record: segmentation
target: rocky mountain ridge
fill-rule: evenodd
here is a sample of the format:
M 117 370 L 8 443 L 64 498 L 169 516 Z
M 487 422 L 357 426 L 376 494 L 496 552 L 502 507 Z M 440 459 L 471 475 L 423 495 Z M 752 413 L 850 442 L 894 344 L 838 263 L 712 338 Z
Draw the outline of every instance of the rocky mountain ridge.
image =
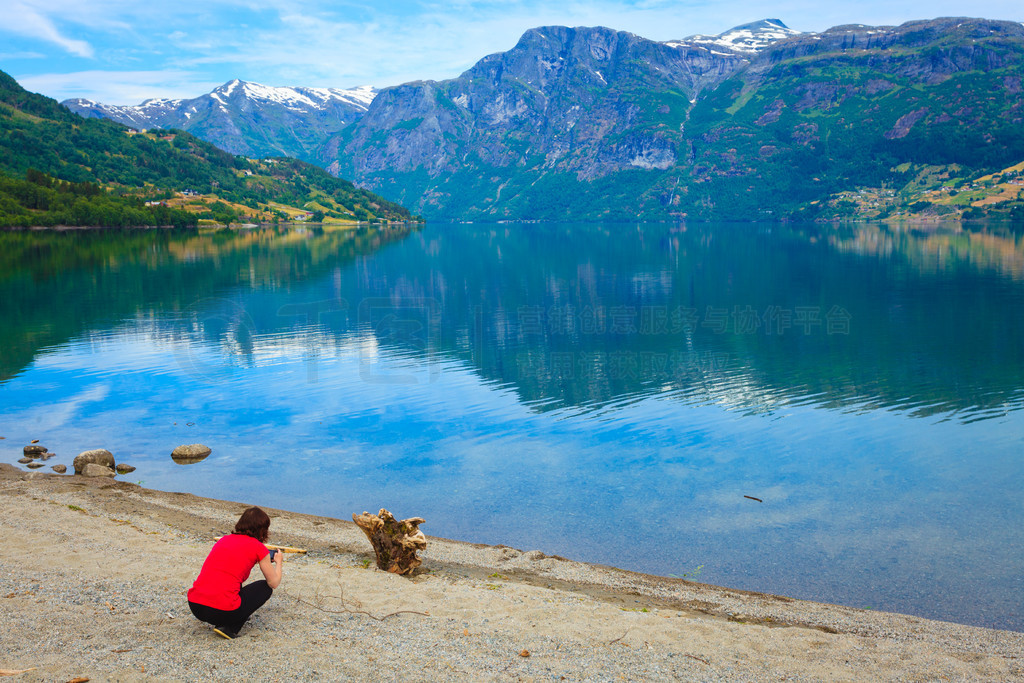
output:
M 422 81 L 384 89 L 361 120 L 343 130 L 327 145 L 323 159 L 335 158 L 327 169 L 418 205 L 425 212 L 446 216 L 452 204 L 468 205 L 484 215 L 503 218 L 524 217 L 521 209 L 506 209 L 508 195 L 521 194 L 520 186 L 556 174 L 571 174 L 577 182 L 591 182 L 627 168 L 661 172 L 673 167 L 682 152 L 676 129 L 700 93 L 718 85 L 772 43 L 797 33 L 775 19 L 735 28 L 716 37 L 696 36 L 678 41 L 658 42 L 607 28 L 540 27 L 526 32 L 512 50 L 485 57 L 457 79 L 439 82 Z M 558 188 L 541 188 L 536 199 L 545 203 Z
M 1020 82 L 1024 56 L 1024 28 L 1020 23 L 953 18 L 907 23 L 897 27 L 840 26 L 818 34 L 786 33 L 781 22 L 765 21 L 757 27 L 771 38 L 758 45 L 741 27 L 711 41 L 701 36 L 663 43 L 604 28 L 545 27 L 528 31 L 511 51 L 486 57 L 457 79 L 419 82 L 383 89 L 362 118 L 339 133 L 325 151 L 334 162 L 328 169 L 434 217 L 467 220 L 741 218 L 831 215 L 833 196 L 855 188 L 901 188 L 925 166 L 956 166 L 945 171 L 950 178 L 963 171 L 978 177 L 1024 160 Z M 739 37 L 737 48 L 724 37 Z M 966 208 L 945 207 L 958 215 Z
M 199 97 L 188 99 L 151 99 L 132 106 L 109 105 L 84 99 L 66 99 L 62 105 L 87 118 L 107 118 L 138 129 L 171 128 L 186 130 L 230 152 L 254 157 L 286 155 L 338 169 L 329 155 L 337 149 L 330 136 L 362 117 L 378 93 L 377 89 L 367 86 L 344 90 L 329 88 L 271 87 L 235 79 Z M 707 53 L 708 60 L 737 64 L 775 41 L 798 33 L 775 18 L 739 26 L 717 36 L 696 35 L 663 43 L 685 55 Z M 536 29 L 525 34 L 525 38 L 545 29 Z M 702 60 L 684 56 L 696 63 Z M 608 34 L 609 29 L 595 29 Z M 551 27 L 557 32 L 564 27 Z
M 185 130 L 230 152 L 253 157 L 290 156 L 309 161 L 314 160 L 323 140 L 363 115 L 377 93 L 376 89 L 368 86 L 349 89 L 294 87 L 273 87 L 234 79 L 204 95 L 189 99 L 151 99 L 134 106 L 107 105 L 83 99 L 73 99 L 62 102 L 67 108 L 87 118 L 108 118 L 137 129 L 163 128 Z

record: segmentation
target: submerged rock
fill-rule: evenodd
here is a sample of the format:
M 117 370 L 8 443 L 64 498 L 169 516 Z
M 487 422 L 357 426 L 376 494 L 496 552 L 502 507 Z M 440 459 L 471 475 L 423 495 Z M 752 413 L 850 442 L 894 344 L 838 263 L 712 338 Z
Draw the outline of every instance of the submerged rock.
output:
M 201 444 L 189 444 L 179 446 L 172 452 L 171 457 L 180 464 L 191 464 L 199 462 L 206 458 L 213 451 L 208 447 Z
M 90 477 L 113 477 L 117 474 L 112 468 L 92 463 L 86 463 L 83 468 L 82 475 Z
M 133 466 L 128 465 L 123 463 L 117 465 L 115 469 L 118 474 L 127 474 L 132 472 L 137 469 Z
M 82 474 L 84 467 L 88 464 L 95 464 L 112 470 L 115 466 L 115 461 L 113 456 L 108 450 L 102 449 L 94 449 L 92 450 L 84 451 L 74 458 L 73 464 L 76 474 Z
M 51 468 L 54 472 L 62 474 L 67 472 L 67 466 L 63 464 L 59 464 L 57 465 L 53 465 Z

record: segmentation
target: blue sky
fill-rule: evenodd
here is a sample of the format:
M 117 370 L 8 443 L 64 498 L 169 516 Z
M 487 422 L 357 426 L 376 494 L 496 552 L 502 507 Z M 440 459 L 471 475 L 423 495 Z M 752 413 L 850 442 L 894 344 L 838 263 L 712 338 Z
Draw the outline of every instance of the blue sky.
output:
M 136 104 L 149 97 L 195 97 L 235 77 L 274 86 L 289 85 L 348 88 L 364 84 L 382 87 L 420 79 L 442 79 L 455 77 L 485 55 L 510 49 L 525 30 L 542 25 L 607 26 L 657 40 L 670 40 L 698 33 L 716 34 L 740 24 L 772 17 L 800 31 L 819 31 L 838 24 L 857 23 L 878 25 L 945 16 L 973 16 L 1024 22 L 1024 3 L 1020 0 L 886 0 L 866 0 L 856 3 L 827 0 L 780 0 L 771 3 L 749 0 L 601 0 L 552 3 L 548 0 L 389 0 L 383 3 L 352 0 L 181 0 L 168 4 L 131 0 L 0 0 L 0 67 L 29 89 L 55 98 L 84 97 L 111 104 Z

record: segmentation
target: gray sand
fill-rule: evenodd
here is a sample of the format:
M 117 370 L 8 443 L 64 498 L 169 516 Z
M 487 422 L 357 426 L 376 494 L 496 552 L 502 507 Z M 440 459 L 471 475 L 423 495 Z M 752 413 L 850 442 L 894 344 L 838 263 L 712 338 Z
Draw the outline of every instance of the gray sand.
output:
M 224 641 L 190 615 L 184 596 L 215 537 L 230 530 L 244 504 L 148 490 L 123 482 L 24 471 L 0 464 L 0 602 L 4 622 L 0 670 L 32 669 L 9 679 L 22 681 L 239 679 L 272 680 L 714 680 L 1024 680 L 1024 634 L 796 600 L 626 572 L 503 547 L 487 547 L 430 537 L 422 568 L 409 579 L 375 569 L 369 544 L 352 522 L 272 510 L 271 542 L 307 548 L 308 555 L 288 555 L 283 584 L 234 641 Z

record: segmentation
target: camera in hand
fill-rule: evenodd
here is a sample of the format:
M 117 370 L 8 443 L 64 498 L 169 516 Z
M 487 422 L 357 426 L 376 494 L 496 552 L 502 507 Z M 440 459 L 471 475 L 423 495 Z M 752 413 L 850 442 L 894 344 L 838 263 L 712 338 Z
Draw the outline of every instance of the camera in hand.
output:
M 279 551 L 275 549 L 269 549 L 269 557 L 272 562 L 274 561 L 275 556 Z

